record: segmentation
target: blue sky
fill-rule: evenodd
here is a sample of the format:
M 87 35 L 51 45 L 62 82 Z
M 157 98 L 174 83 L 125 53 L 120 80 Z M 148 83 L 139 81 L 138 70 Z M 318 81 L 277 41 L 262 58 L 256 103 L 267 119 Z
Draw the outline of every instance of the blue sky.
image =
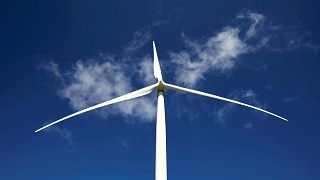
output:
M 235 99 L 267 109 L 289 119 L 288 123 L 252 110 L 197 96 L 167 91 L 165 95 L 167 128 L 168 179 L 202 180 L 225 179 L 299 179 L 314 180 L 319 178 L 320 155 L 319 132 L 320 102 L 319 69 L 320 27 L 318 22 L 320 3 L 315 1 L 279 1 L 275 2 L 239 1 L 125 1 L 0 1 L 0 79 L 2 83 L 0 108 L 0 179 L 153 179 L 155 159 L 155 93 L 141 98 L 105 108 L 79 116 L 39 133 L 33 132 L 43 125 L 82 108 L 113 98 L 156 82 L 152 77 L 152 40 L 156 41 L 158 53 L 165 81 L 171 83 Z

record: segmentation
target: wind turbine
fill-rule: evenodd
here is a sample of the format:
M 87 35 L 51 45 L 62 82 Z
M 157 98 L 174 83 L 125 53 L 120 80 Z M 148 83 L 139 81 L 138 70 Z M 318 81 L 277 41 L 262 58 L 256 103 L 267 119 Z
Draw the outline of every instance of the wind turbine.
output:
M 66 120 L 70 118 L 92 110 L 100 108 L 105 106 L 132 99 L 146 95 L 153 91 L 157 91 L 157 108 L 156 131 L 156 149 L 155 180 L 167 180 L 167 167 L 166 144 L 166 131 L 165 116 L 164 95 L 164 91 L 167 89 L 198 95 L 220 100 L 236 104 L 243 106 L 260 111 L 281 119 L 285 121 L 289 121 L 287 119 L 275 114 L 257 107 L 241 102 L 223 97 L 216 95 L 203 92 L 174 85 L 167 83 L 163 81 L 159 62 L 156 49 L 155 43 L 153 40 L 154 68 L 154 76 L 158 81 L 157 83 L 138 90 L 132 92 L 127 94 L 101 103 L 87 108 L 79 111 L 57 120 L 38 129 L 34 132 L 38 132 L 53 125 Z

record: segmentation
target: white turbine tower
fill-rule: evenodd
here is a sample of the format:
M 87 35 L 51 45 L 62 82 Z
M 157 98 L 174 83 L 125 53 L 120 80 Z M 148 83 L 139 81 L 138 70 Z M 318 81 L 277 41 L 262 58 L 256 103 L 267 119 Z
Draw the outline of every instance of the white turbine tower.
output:
M 156 153 L 155 176 L 155 180 L 167 180 L 167 167 L 166 144 L 166 129 L 165 118 L 164 95 L 164 90 L 167 89 L 188 93 L 204 96 L 236 104 L 257 110 L 263 112 L 281 119 L 285 121 L 289 121 L 288 120 L 280 116 L 270 112 L 254 106 L 234 100 L 219 96 L 195 90 L 189 89 L 166 83 L 162 79 L 162 75 L 156 49 L 155 43 L 153 41 L 154 61 L 154 76 L 158 81 L 157 83 L 138 90 L 132 92 L 127 94 L 101 103 L 87 108 L 79 111 L 57 120 L 36 130 L 35 132 L 38 132 L 53 125 L 70 118 L 89 111 L 109 105 L 143 96 L 148 94 L 155 90 L 157 91 L 157 109 L 156 132 Z

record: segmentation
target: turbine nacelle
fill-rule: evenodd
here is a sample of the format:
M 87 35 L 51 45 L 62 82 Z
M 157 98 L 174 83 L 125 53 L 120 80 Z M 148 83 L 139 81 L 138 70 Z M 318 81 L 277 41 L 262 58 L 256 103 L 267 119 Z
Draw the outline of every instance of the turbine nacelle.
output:
M 158 80 L 157 87 L 157 91 L 164 91 L 165 87 L 165 84 L 163 80 L 159 81 Z

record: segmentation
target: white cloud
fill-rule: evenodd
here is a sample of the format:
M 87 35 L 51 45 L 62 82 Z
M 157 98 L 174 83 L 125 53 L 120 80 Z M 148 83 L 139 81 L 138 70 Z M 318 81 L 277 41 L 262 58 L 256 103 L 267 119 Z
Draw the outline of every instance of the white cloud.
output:
M 253 52 L 262 47 L 268 42 L 268 38 L 264 37 L 257 40 L 252 44 L 251 40 L 257 36 L 258 27 L 262 24 L 265 18 L 262 14 L 250 12 L 238 15 L 237 18 L 241 19 L 250 20 L 250 25 L 246 29 L 239 26 L 231 27 L 233 26 L 227 26 L 221 31 L 203 40 L 193 40 L 183 34 L 182 37 L 188 50 L 170 53 L 170 57 L 173 63 L 177 64 L 176 77 L 176 82 L 191 86 L 195 85 L 200 79 L 204 79 L 204 74 L 209 71 L 220 72 L 228 72 L 234 68 L 240 55 Z M 241 36 L 241 32 L 245 32 L 245 37 Z
M 297 28 L 284 28 L 283 26 L 271 24 L 264 15 L 256 12 L 249 11 L 241 13 L 237 16 L 237 23 L 231 26 L 230 25 L 225 27 L 219 32 L 206 38 L 192 39 L 183 34 L 182 35 L 182 39 L 185 43 L 186 49 L 179 52 L 172 52 L 169 54 L 171 61 L 177 65 L 175 81 L 188 86 L 194 86 L 199 80 L 204 79 L 207 72 L 215 72 L 216 74 L 230 72 L 239 62 L 241 55 L 243 55 L 256 52 L 262 49 L 272 51 L 294 50 L 304 48 L 312 50 L 316 50 L 320 47 L 312 43 L 309 39 L 310 33 L 304 32 Z
M 152 28 L 157 27 L 163 24 L 167 23 L 167 21 L 157 21 L 149 25 L 145 26 L 134 33 L 132 40 L 123 48 L 123 52 L 120 56 L 112 55 L 108 55 L 101 53 L 95 57 L 84 60 L 78 60 L 71 70 L 64 72 L 61 71 L 56 63 L 51 62 L 43 66 L 43 69 L 53 74 L 61 83 L 61 87 L 58 91 L 59 96 L 68 99 L 71 107 L 75 110 L 79 110 L 107 100 L 115 98 L 137 89 L 137 87 L 133 86 L 133 82 L 141 82 L 145 85 L 150 85 L 156 82 L 153 76 L 153 60 L 149 55 L 145 55 L 140 58 L 136 57 L 133 52 L 137 51 L 148 43 L 151 45 L 151 32 Z M 118 114 L 127 117 L 128 121 L 132 121 L 134 119 L 145 122 L 149 122 L 155 120 L 156 111 L 155 107 L 156 103 L 154 98 L 150 98 L 155 94 L 150 95 L 119 103 L 106 108 L 102 108 L 96 111 L 101 117 L 106 118 L 111 114 Z M 131 63 L 132 59 L 142 61 L 137 65 Z M 132 77 L 139 77 L 133 81 Z M 137 118 L 128 118 L 128 116 L 132 116 Z
M 170 57 L 173 63 L 177 64 L 179 68 L 176 71 L 176 82 L 191 86 L 195 85 L 200 79 L 204 79 L 204 74 L 209 71 L 220 72 L 228 72 L 234 68 L 240 55 L 253 52 L 262 47 L 268 42 L 268 38 L 265 37 L 261 38 L 252 44 L 251 40 L 257 36 L 258 27 L 262 24 L 265 18 L 262 14 L 250 12 L 249 12 L 236 16 L 240 19 L 250 20 L 250 25 L 246 29 L 239 26 L 231 27 L 233 26 L 227 26 L 221 31 L 214 35 L 209 37 L 204 40 L 193 40 L 183 34 L 182 36 L 187 48 L 188 49 L 180 52 L 171 52 Z M 241 36 L 241 32 L 245 32 L 245 37 Z
M 140 77 L 142 77 L 142 82 L 143 82 L 148 85 L 156 83 L 156 80 L 153 74 L 153 60 L 150 56 L 146 55 L 148 56 L 143 57 L 137 68 L 137 71 Z
M 259 13 L 249 11 L 249 12 L 239 14 L 237 17 L 237 18 L 242 19 L 249 19 L 251 22 L 249 27 L 247 31 L 246 32 L 246 36 L 247 38 L 251 38 L 255 36 L 256 36 L 257 32 L 257 28 L 258 29 L 261 24 L 262 26 L 264 19 L 265 21 L 265 16 Z
M 110 63 L 113 61 L 111 57 L 107 57 L 105 62 L 98 62 L 94 60 L 89 61 L 85 62 L 81 61 L 78 61 L 71 72 L 69 72 L 69 77 L 67 77 L 69 82 L 61 91 L 60 89 L 60 95 L 69 99 L 70 103 L 73 108 L 78 110 L 87 107 L 96 103 L 98 103 L 98 101 L 110 99 L 116 96 L 122 95 L 131 90 L 131 86 L 129 81 L 126 76 L 122 66 L 118 64 Z
M 132 85 L 131 77 L 134 72 L 128 71 L 126 65 L 115 61 L 114 57 L 101 54 L 99 56 L 85 61 L 79 60 L 69 72 L 59 74 L 64 74 L 63 78 L 65 82 L 62 86 L 58 93 L 62 97 L 68 99 L 70 104 L 73 109 L 78 110 L 91 106 L 98 103 L 118 97 L 136 89 Z M 106 118 L 110 114 L 119 114 L 123 116 L 129 116 L 140 117 L 136 119 L 147 122 L 154 120 L 156 109 L 154 99 L 153 101 L 149 95 L 144 97 L 135 99 L 113 105 L 107 108 L 102 108 L 98 111 L 101 116 Z
M 176 80 L 177 82 L 191 86 L 195 85 L 198 80 L 203 79 L 203 74 L 210 70 L 222 72 L 227 71 L 233 68 L 239 55 L 247 53 L 249 49 L 248 45 L 240 39 L 239 34 L 240 30 L 238 28 L 226 27 L 222 31 L 202 42 L 196 40 L 192 40 L 189 38 L 183 35 L 183 39 L 188 49 L 187 51 L 182 51 L 177 53 L 173 52 L 170 53 L 170 57 L 173 63 L 176 63 L 179 67 L 176 71 Z

